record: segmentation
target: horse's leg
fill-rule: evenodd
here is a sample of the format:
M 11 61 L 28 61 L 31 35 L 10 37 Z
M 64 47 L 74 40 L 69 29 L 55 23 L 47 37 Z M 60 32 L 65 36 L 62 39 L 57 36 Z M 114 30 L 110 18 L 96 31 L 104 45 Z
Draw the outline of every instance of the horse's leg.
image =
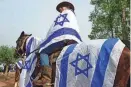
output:
M 14 87 L 18 87 L 18 82 L 15 82 Z
M 114 84 L 114 86 L 112 87 L 126 87 L 129 77 L 130 73 L 130 50 L 129 49 L 125 47 L 126 48 L 124 48 L 119 61 L 118 65 L 115 79 Z
M 52 63 L 52 72 L 51 83 L 54 83 L 55 81 L 56 69 L 56 62 L 54 63 Z M 50 86 L 53 87 L 54 87 L 54 85 Z
M 18 83 L 20 75 L 20 70 L 17 66 L 16 64 L 15 78 L 15 82 L 14 87 L 18 87 Z

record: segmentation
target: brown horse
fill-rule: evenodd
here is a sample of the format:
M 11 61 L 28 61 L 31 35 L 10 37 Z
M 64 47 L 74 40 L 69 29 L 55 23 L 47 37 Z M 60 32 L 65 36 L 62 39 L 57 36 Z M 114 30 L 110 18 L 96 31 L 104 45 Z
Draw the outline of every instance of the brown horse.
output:
M 119 61 L 117 69 L 118 71 L 117 70 L 116 75 L 114 83 L 114 87 L 126 87 L 127 85 L 130 74 L 130 50 L 126 47 L 124 48 Z
M 23 57 L 27 55 L 29 55 L 33 53 L 35 53 L 36 57 L 37 57 L 37 61 L 35 69 L 31 77 L 33 77 L 33 82 L 32 82 L 35 87 L 43 86 L 45 87 L 45 85 L 49 85 L 48 87 L 52 84 L 50 84 L 51 78 L 51 68 L 49 67 L 44 66 L 40 66 L 40 54 L 36 51 L 38 51 L 38 48 L 35 48 L 33 51 L 29 52 L 29 54 L 26 53 L 26 49 L 28 51 L 26 48 L 26 43 L 28 39 L 29 37 L 30 39 L 31 34 L 25 34 L 24 31 L 23 31 L 18 39 L 17 38 L 16 45 L 17 43 L 16 50 L 16 55 Z M 17 87 L 18 82 L 20 77 L 21 69 L 19 69 L 16 65 L 15 83 L 15 87 Z M 39 46 L 38 42 L 39 43 L 42 42 L 38 40 L 37 46 L 38 45 Z M 33 37 L 35 40 L 37 40 L 37 38 Z M 23 62 L 25 62 L 25 59 L 23 59 Z M 41 76 L 38 75 L 41 74 Z M 45 83 L 49 82 L 48 83 L 48 84 Z M 37 42 L 37 41 L 33 41 L 36 42 Z M 40 83 L 41 82 L 43 83 Z
M 25 60 L 25 57 L 24 57 L 26 54 L 26 43 L 27 39 L 33 34 L 29 34 L 29 35 L 24 33 L 24 31 L 23 31 L 18 39 L 17 38 L 16 45 L 17 43 L 16 48 L 16 54 L 17 56 L 22 58 L 22 62 L 26 61 Z M 14 87 L 18 87 L 18 80 L 19 82 L 20 74 L 22 69 L 20 69 L 17 65 L 16 63 L 16 67 L 15 78 L 15 83 Z M 39 66 L 36 66 L 35 70 L 32 75 L 34 78 L 36 76 L 39 71 Z M 38 61 L 37 60 L 38 63 L 37 64 L 40 62 Z
M 126 47 L 124 48 L 119 61 L 118 65 L 115 79 L 114 83 L 114 87 L 126 87 L 129 77 L 130 73 L 130 50 Z M 26 40 L 32 35 L 26 35 L 22 32 L 16 43 L 17 43 L 16 51 L 17 49 L 16 53 L 17 51 L 17 54 L 25 55 L 24 54 L 26 50 L 25 47 L 25 44 Z M 52 75 L 52 83 L 54 83 L 55 79 L 55 70 L 56 68 L 55 61 L 53 62 L 51 62 L 52 60 L 49 62 L 53 64 L 51 64 L 52 66 L 52 70 L 53 68 Z M 52 59 L 58 57 L 61 50 L 59 50 L 55 52 L 50 55 L 51 60 Z M 19 73 L 18 71 L 17 73 Z
M 18 39 L 17 38 L 16 45 L 17 43 L 16 48 L 16 53 L 15 53 L 18 57 L 22 57 L 24 56 L 26 51 L 25 47 L 26 43 L 25 45 L 26 40 L 32 35 L 24 35 L 24 33 L 23 31 Z M 16 65 L 15 79 L 15 83 L 14 87 L 18 87 L 18 83 L 21 71 L 21 69 L 18 69 L 20 68 Z M 23 58 L 23 59 L 24 59 L 25 58 Z

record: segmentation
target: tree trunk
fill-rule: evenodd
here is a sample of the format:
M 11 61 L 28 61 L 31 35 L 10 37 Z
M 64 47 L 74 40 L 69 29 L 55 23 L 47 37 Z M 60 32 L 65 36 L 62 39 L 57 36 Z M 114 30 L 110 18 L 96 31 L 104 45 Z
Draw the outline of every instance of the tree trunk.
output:
M 6 65 L 5 69 L 6 67 L 5 72 L 5 76 L 8 76 L 8 71 L 9 65 L 7 63 Z
M 123 8 L 122 11 L 122 32 L 123 40 L 127 40 L 128 38 L 128 36 L 126 26 L 126 18 L 125 14 L 126 16 L 125 12 L 125 8 Z

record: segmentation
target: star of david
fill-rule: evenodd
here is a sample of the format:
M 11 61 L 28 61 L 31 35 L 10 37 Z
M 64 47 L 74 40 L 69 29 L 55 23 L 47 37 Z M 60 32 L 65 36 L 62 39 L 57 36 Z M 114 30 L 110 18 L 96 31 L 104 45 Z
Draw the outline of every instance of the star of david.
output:
M 89 54 L 84 56 L 78 53 L 77 56 L 76 60 L 74 60 L 74 61 L 70 63 L 74 68 L 75 66 L 75 76 L 79 75 L 80 74 L 84 74 L 88 79 L 88 71 L 91 67 L 92 69 L 92 66 L 89 61 Z M 78 62 L 79 63 L 83 60 L 85 63 L 86 61 L 86 66 L 85 67 L 87 68 L 82 69 L 78 66 Z
M 25 61 L 25 66 L 23 67 L 29 70 L 30 68 L 30 61 Z
M 63 26 L 65 22 L 69 22 L 69 20 L 67 18 L 67 14 L 60 14 L 60 16 L 58 16 L 54 22 L 55 22 L 55 25 L 54 26 L 58 25 Z M 61 20 L 62 19 L 64 20 Z

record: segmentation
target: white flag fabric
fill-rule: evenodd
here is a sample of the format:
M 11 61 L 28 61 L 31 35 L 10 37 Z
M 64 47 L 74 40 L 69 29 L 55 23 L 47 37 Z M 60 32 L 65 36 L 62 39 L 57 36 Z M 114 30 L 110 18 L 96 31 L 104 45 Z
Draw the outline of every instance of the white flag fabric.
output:
M 20 60 L 16 62 L 16 64 L 19 69 L 23 69 L 21 68 L 23 67 L 22 60 Z
M 30 37 L 27 39 L 26 46 L 26 55 L 27 59 L 26 57 L 24 64 L 25 63 L 22 68 L 22 71 L 20 75 L 20 81 L 19 86 L 22 87 L 33 87 L 31 80 L 33 78 L 31 76 L 34 71 L 34 68 L 35 70 L 37 60 L 35 52 L 31 53 L 33 51 L 37 49 L 41 43 L 42 40 L 38 38 L 34 37 Z
M 67 46 L 63 49 L 56 62 L 56 72 L 55 83 L 55 87 L 113 87 L 114 82 L 116 74 L 118 64 L 122 51 L 125 46 L 119 39 L 103 39 L 99 40 L 90 40 L 88 44 L 86 44 L 83 42 L 82 42 L 78 44 L 73 44 L 69 46 Z
M 44 40 L 40 46 L 40 52 L 44 50 L 50 52 L 54 49 L 52 48 L 56 48 L 59 44 L 59 48 L 62 44 L 62 41 L 67 40 L 65 39 L 72 40 L 73 40 L 79 43 L 80 41 L 81 43 L 81 38 L 79 34 L 79 29 L 76 18 L 75 14 L 70 10 L 66 10 L 61 13 L 60 14 L 55 20 L 53 23 L 53 24 L 50 29 L 45 40 Z M 52 47 L 48 49 L 49 46 Z M 48 50 L 50 49 L 51 49 L 51 50 Z

